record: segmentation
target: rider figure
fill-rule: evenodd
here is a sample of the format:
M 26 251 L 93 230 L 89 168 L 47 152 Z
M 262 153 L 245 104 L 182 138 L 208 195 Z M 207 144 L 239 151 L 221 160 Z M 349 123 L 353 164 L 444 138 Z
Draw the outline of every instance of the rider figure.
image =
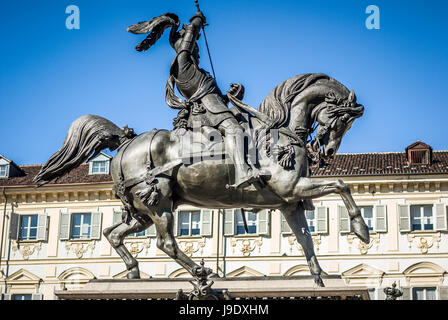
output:
M 232 187 L 239 188 L 243 188 L 261 179 L 264 175 L 254 168 L 248 165 L 245 158 L 243 129 L 238 122 L 233 114 L 227 106 L 222 94 L 214 78 L 206 71 L 198 67 L 199 61 L 199 49 L 196 42 L 199 36 L 200 30 L 206 22 L 206 20 L 202 12 L 198 11 L 190 20 L 190 24 L 186 26 L 184 25 L 177 39 L 170 41 L 177 54 L 171 65 L 170 74 L 166 90 L 167 96 L 174 100 L 174 83 L 177 87 L 179 92 L 187 99 L 186 103 L 189 113 L 188 127 L 192 127 L 192 120 L 200 121 L 201 126 L 209 126 L 218 129 L 223 135 L 227 152 L 233 159 L 235 167 L 235 183 Z M 171 99 L 167 98 L 167 102 L 170 106 Z

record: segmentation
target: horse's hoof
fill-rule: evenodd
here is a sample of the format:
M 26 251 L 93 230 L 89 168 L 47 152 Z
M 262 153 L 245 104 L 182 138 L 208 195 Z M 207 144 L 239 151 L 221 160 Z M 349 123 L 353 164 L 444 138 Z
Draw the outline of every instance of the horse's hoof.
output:
M 317 286 L 321 287 L 325 287 L 325 286 L 322 279 L 320 275 L 315 275 L 315 279 L 314 280 Z
M 351 220 L 351 223 L 352 229 L 356 236 L 362 241 L 367 244 L 371 243 L 370 242 L 369 230 L 368 227 L 365 223 L 361 216 L 357 216 Z
M 127 275 L 127 279 L 140 279 L 140 273 L 138 267 L 135 267 L 130 270 L 130 271 Z

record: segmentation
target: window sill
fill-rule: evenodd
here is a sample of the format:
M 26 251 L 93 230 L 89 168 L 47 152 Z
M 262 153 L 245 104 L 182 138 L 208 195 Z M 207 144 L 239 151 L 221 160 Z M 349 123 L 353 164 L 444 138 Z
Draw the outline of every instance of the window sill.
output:
M 256 233 L 252 234 L 243 234 L 233 235 L 229 235 L 226 237 L 243 238 L 249 238 L 262 237 L 266 237 L 270 236 L 266 234 L 261 234 Z
M 83 239 L 68 239 L 62 240 L 60 241 L 71 242 L 86 242 L 95 241 L 99 241 L 99 239 L 85 238 L 81 238 Z
M 433 234 L 441 232 L 441 230 L 415 230 L 413 231 L 405 232 L 403 233 L 414 234 L 418 235 L 421 234 Z
M 191 236 L 183 235 L 181 236 L 176 236 L 176 239 L 201 239 L 206 237 L 210 237 L 212 236 L 196 235 Z
M 16 243 L 23 244 L 33 244 L 41 242 L 44 242 L 44 240 L 24 240 L 20 239 L 18 240 L 14 240 L 18 242 Z

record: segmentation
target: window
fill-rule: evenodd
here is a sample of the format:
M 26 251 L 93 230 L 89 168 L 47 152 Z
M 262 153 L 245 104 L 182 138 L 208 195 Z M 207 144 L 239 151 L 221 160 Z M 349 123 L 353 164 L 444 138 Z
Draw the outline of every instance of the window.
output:
M 180 211 L 178 214 L 178 235 L 183 236 L 191 236 L 200 235 L 201 231 L 200 229 L 201 221 L 201 211 Z
M 74 214 L 72 215 L 72 219 L 71 238 L 74 239 L 85 239 L 90 238 L 91 224 L 91 214 L 89 213 L 83 213 L 81 214 Z
M 249 234 L 254 234 L 266 236 L 270 235 L 270 211 L 266 209 L 261 210 L 255 213 L 249 209 L 245 210 L 248 227 Z M 241 213 L 241 209 L 224 209 L 224 236 L 242 235 L 246 234 L 244 226 Z
M 314 211 L 306 210 L 305 212 L 305 216 L 307 220 L 308 227 L 310 232 L 312 233 L 316 231 L 316 220 L 315 213 Z
M 72 240 L 80 239 L 99 240 L 101 237 L 101 230 L 102 214 L 101 212 L 81 213 L 67 213 L 64 208 L 61 213 L 59 229 L 59 240 Z
M 411 205 L 410 207 L 411 221 L 412 231 L 425 230 L 434 230 L 433 217 L 433 205 Z
M 429 287 L 425 288 L 421 287 L 422 288 L 412 288 L 412 296 L 413 300 L 436 300 L 436 288 L 434 287 Z
M 20 225 L 19 241 L 20 240 L 36 240 L 37 238 L 38 224 L 38 216 L 36 215 L 22 215 L 20 219 L 21 220 Z
M 361 206 L 363 207 L 359 207 L 363 218 L 369 229 L 369 231 L 373 231 L 374 229 L 374 223 L 373 206 Z
M 142 231 L 138 233 L 133 233 L 128 235 L 128 237 L 142 237 L 146 236 L 146 230 L 145 230 L 143 231 Z
M 371 300 L 376 300 L 376 289 L 374 288 L 369 288 L 368 291 L 370 299 Z
M 13 294 L 12 296 L 12 300 L 32 300 L 32 295 L 30 294 Z
M 91 174 L 108 174 L 108 167 L 109 162 L 107 161 L 92 161 L 92 165 Z
M 257 232 L 257 215 L 254 213 L 249 211 L 245 211 L 248 229 L 248 234 L 256 234 Z M 245 227 L 244 229 L 244 224 L 241 212 L 240 211 L 236 212 L 235 211 L 236 233 L 237 235 L 246 234 Z
M 324 234 L 328 233 L 328 208 L 321 206 L 313 210 L 307 210 L 304 212 L 308 227 L 311 233 Z M 281 215 L 281 232 L 284 234 L 291 234 L 292 231 L 283 215 Z
M 7 165 L 0 165 L 0 177 L 7 177 Z

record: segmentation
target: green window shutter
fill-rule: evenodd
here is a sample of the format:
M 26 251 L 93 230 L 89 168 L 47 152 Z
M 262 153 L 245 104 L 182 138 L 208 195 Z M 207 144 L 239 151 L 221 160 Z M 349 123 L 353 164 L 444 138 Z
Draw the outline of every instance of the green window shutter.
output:
M 433 207 L 433 215 L 435 218 L 435 230 L 439 231 L 443 231 L 447 230 L 447 220 L 446 207 L 444 203 L 436 203 Z
M 212 234 L 212 210 L 201 210 L 201 235 L 206 236 L 211 236 Z
M 316 207 L 316 232 L 319 234 L 327 234 L 328 232 L 328 208 L 326 207 Z
M 287 222 L 283 214 L 281 214 L 281 233 L 288 234 L 292 234 L 292 231 Z
M 174 211 L 176 212 L 173 212 L 173 228 L 174 228 L 173 232 L 174 236 L 178 236 L 179 234 L 178 217 L 178 211 Z
M 339 228 L 339 232 L 342 233 L 350 233 L 350 222 L 348 212 L 345 206 L 340 206 L 339 204 L 338 209 L 338 214 Z
M 439 294 L 440 300 L 448 300 L 448 286 L 441 286 L 439 290 Z
M 69 240 L 70 236 L 70 224 L 71 216 L 69 213 L 61 212 L 60 221 L 59 236 L 60 240 Z
M 38 215 L 37 234 L 37 240 L 43 241 L 47 241 L 48 229 L 48 222 L 49 216 L 48 218 L 47 214 L 40 214 Z
M 400 232 L 410 232 L 411 230 L 410 208 L 410 206 L 408 205 L 398 205 L 399 221 L 399 226 Z
M 411 292 L 411 288 L 409 287 L 401 287 L 400 289 L 403 293 L 402 297 L 401 295 L 401 300 L 412 300 Z
M 237 210 L 231 209 L 225 209 L 224 212 L 224 234 L 225 236 L 229 236 L 234 235 L 235 228 L 234 227 L 234 212 Z
M 156 231 L 155 224 L 152 224 L 146 231 L 146 235 L 150 237 L 155 237 L 156 235 Z
M 387 232 L 387 212 L 386 205 L 379 205 L 375 206 L 375 217 L 376 221 L 375 226 L 375 231 L 378 232 Z
M 115 225 L 120 223 L 124 220 L 122 220 L 122 216 L 123 212 L 121 211 L 115 211 L 114 209 L 113 216 L 113 225 Z
M 257 233 L 261 235 L 269 235 L 270 233 L 270 216 L 268 208 L 263 210 L 259 211 L 257 215 L 258 224 L 257 228 L 258 227 Z
M 90 238 L 92 239 L 99 240 L 101 237 L 101 228 L 102 216 L 102 212 L 95 212 L 91 213 L 91 233 Z
M 13 212 L 10 212 L 10 221 L 9 232 L 9 236 L 11 240 L 18 240 L 19 228 L 20 216 L 17 214 Z
M 32 300 L 43 300 L 43 295 L 41 294 L 32 294 Z

